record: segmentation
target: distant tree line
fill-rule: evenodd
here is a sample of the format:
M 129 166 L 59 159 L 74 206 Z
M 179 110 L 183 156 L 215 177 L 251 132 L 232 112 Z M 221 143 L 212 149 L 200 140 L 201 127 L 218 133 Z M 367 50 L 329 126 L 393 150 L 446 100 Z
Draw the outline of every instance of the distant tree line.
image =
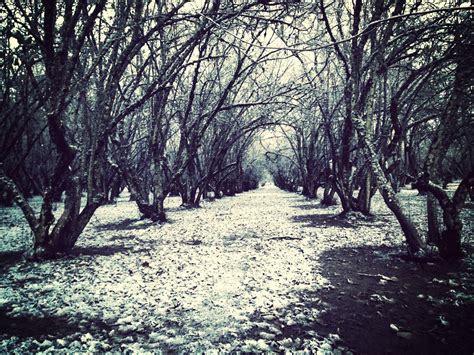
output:
M 163 203 L 169 194 L 180 194 L 184 206 L 196 207 L 204 197 L 218 198 L 258 187 L 262 169 L 251 162 L 254 157 L 248 154 L 257 131 L 275 122 L 278 111 L 284 109 L 277 99 L 292 92 L 292 85 L 280 83 L 277 71 L 264 70 L 263 66 L 276 60 L 278 51 L 268 51 L 257 46 L 268 23 L 281 16 L 287 7 L 278 5 L 262 19 L 250 15 L 266 10 L 260 2 L 204 1 L 196 3 L 185 0 L 169 1 L 118 0 L 12 1 L 4 0 L 1 12 L 1 72 L 0 143 L 1 149 L 0 202 L 9 207 L 15 200 L 22 211 L 34 235 L 34 253 L 50 255 L 70 250 L 99 206 L 113 202 L 126 186 L 142 216 L 158 222 L 167 221 Z M 35 211 L 28 198 L 41 195 L 41 211 Z M 57 201 L 64 201 L 64 210 L 58 219 L 53 212 Z
M 333 204 L 335 194 L 339 198 L 344 215 L 354 211 L 370 214 L 371 200 L 377 189 L 398 220 L 412 254 L 423 251 L 428 243 L 436 245 L 444 258 L 461 257 L 461 235 L 462 225 L 459 215 L 468 194 L 473 199 L 474 170 L 473 69 L 473 8 L 457 7 L 455 2 L 437 3 L 439 9 L 417 2 L 373 0 L 368 2 L 357 0 L 349 7 L 346 1 L 320 2 L 304 15 L 306 19 L 286 41 L 287 46 L 296 48 L 303 43 L 308 47 L 318 47 L 318 43 L 333 42 L 333 46 L 317 49 L 312 52 L 295 50 L 294 55 L 301 65 L 301 86 L 307 89 L 296 98 L 297 107 L 282 125 L 280 134 L 286 142 L 279 150 L 267 153 L 275 184 L 284 190 L 295 191 L 301 186 L 303 195 L 315 199 L 319 187 L 324 189 L 322 204 Z M 396 194 L 407 182 L 427 196 L 428 231 L 426 240 L 402 208 Z M 452 197 L 443 188 L 455 179 L 462 181 Z

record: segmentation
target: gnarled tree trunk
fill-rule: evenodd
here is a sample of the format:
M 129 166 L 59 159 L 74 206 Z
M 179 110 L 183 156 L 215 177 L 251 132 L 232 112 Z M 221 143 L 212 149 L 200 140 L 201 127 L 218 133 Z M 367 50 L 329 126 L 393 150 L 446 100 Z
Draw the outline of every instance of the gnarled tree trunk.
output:
M 416 228 L 411 220 L 404 212 L 394 190 L 385 175 L 380 165 L 378 157 L 374 146 L 370 138 L 367 134 L 365 125 L 363 120 L 358 117 L 353 117 L 354 127 L 355 125 L 365 156 L 370 164 L 371 170 L 376 180 L 377 186 L 387 206 L 392 212 L 397 219 L 404 234 L 410 253 L 416 253 L 424 249 L 425 245 Z
M 440 186 L 430 182 L 428 175 L 425 174 L 420 177 L 414 185 L 418 190 L 429 192 L 438 200 L 443 212 L 443 220 L 445 229 L 441 232 L 438 246 L 441 256 L 446 259 L 456 259 L 463 256 L 461 245 L 461 233 L 463 226 L 460 216 L 460 212 L 470 191 L 474 186 L 474 169 L 464 178 L 456 190 L 452 198 L 449 197 L 446 191 Z

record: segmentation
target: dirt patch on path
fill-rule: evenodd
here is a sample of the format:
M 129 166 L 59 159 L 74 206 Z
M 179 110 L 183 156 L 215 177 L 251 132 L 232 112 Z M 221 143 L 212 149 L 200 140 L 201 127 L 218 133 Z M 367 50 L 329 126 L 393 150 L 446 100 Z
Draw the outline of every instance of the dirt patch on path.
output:
M 319 290 L 318 294 L 321 300 L 329 305 L 329 310 L 322 315 L 319 322 L 315 327 L 315 331 L 320 334 L 339 333 L 344 345 L 357 354 L 472 354 L 474 350 L 474 335 L 473 266 L 467 261 L 459 262 L 455 264 L 441 263 L 422 264 L 404 261 L 391 254 L 396 250 L 386 248 L 344 248 L 326 252 L 322 256 L 322 275 L 328 279 L 335 288 Z

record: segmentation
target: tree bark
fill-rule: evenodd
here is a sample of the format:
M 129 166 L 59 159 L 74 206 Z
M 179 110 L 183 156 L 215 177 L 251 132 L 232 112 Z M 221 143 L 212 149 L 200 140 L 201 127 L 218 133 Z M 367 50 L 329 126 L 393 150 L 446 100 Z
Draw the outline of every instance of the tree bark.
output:
M 438 185 L 431 182 L 427 174 L 421 176 L 414 185 L 418 190 L 429 192 L 437 199 L 443 211 L 443 220 L 445 228 L 441 233 L 438 246 L 441 256 L 446 259 L 456 259 L 463 256 L 461 245 L 461 233 L 463 226 L 460 216 L 460 212 L 470 191 L 474 186 L 474 169 L 461 181 L 452 198 L 449 198 L 448 194 Z
M 373 143 L 367 134 L 364 121 L 358 117 L 354 117 L 353 119 L 365 156 L 369 163 L 381 195 L 388 208 L 389 208 L 397 219 L 404 234 L 410 253 L 416 253 L 422 251 L 425 246 L 416 228 L 413 223 L 403 211 L 400 203 L 390 183 L 386 177 L 380 165 L 378 157 Z

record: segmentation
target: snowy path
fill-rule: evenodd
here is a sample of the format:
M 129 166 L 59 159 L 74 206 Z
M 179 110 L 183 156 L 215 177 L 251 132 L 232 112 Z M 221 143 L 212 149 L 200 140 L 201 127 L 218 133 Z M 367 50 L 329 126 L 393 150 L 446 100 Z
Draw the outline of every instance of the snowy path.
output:
M 325 305 L 321 303 L 321 309 L 307 309 L 302 306 L 318 289 L 332 286 L 320 274 L 320 255 L 327 250 L 350 245 L 391 245 L 400 243 L 401 237 L 393 220 L 365 225 L 359 224 L 357 229 L 326 225 L 320 216 L 337 214 L 339 207 L 317 208 L 317 202 L 310 202 L 298 195 L 283 192 L 271 185 L 255 191 L 205 204 L 200 209 L 188 210 L 172 207 L 169 213 L 170 223 L 158 226 L 139 220 L 135 204 L 123 201 L 114 206 L 105 206 L 100 209 L 78 244 L 79 256 L 34 264 L 19 263 L 11 266 L 1 276 L 0 308 L 8 309 L 8 317 L 26 317 L 38 319 L 52 317 L 75 329 L 57 339 L 34 341 L 34 337 L 19 339 L 0 337 L 0 349 L 35 350 L 57 349 L 82 350 L 156 349 L 189 352 L 213 349 L 227 351 L 239 349 L 244 351 L 298 349 L 330 349 L 331 338 L 325 339 L 310 331 L 297 339 L 286 338 L 285 327 L 308 324 L 317 320 L 319 312 L 324 312 Z M 171 198 L 171 206 L 177 202 Z

